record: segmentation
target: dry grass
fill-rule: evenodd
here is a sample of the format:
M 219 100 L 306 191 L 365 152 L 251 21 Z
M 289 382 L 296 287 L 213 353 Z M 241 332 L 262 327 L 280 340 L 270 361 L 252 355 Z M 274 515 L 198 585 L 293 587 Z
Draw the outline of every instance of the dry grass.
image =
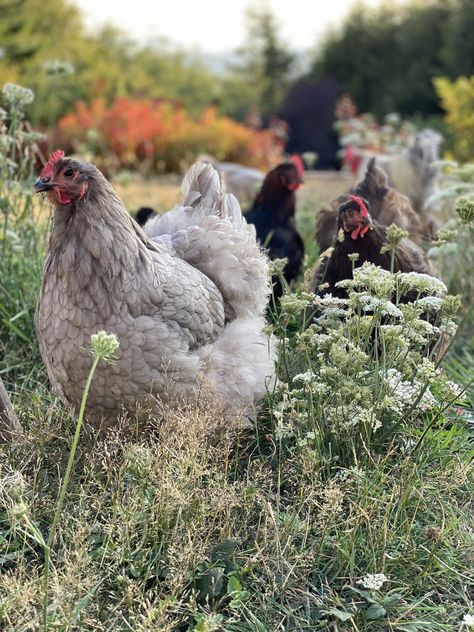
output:
M 139 177 L 127 178 L 118 178 L 113 184 L 129 210 L 133 211 L 141 206 L 150 206 L 162 212 L 170 209 L 182 199 L 181 188 L 181 177 L 169 175 L 160 177 L 144 179 Z M 349 174 L 337 172 L 307 172 L 305 176 L 305 184 L 297 192 L 298 207 L 311 206 L 316 214 L 320 204 L 325 204 L 347 190 L 354 182 L 353 177 Z

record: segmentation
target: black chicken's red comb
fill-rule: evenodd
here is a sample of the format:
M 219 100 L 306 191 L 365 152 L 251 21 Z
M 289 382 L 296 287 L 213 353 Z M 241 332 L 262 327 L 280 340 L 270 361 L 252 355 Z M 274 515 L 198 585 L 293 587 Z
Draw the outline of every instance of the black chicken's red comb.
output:
M 360 211 L 361 216 L 364 217 L 369 217 L 368 209 L 363 200 L 361 197 L 354 195 L 349 195 L 350 199 L 357 205 Z

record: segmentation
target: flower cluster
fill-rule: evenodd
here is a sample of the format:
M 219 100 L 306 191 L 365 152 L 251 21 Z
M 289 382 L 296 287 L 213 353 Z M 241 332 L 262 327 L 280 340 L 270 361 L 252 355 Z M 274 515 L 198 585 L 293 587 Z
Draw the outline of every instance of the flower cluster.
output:
M 381 251 L 382 254 L 389 251 L 393 251 L 400 242 L 404 238 L 408 237 L 408 231 L 404 230 L 394 223 L 392 223 L 387 230 L 386 236 L 387 240 L 387 244 L 383 245 Z
M 115 354 L 119 346 L 119 342 L 115 334 L 109 334 L 104 331 L 99 331 L 99 332 L 91 336 L 91 351 L 93 356 L 99 359 L 103 359 L 108 362 L 113 362 L 115 358 Z
M 2 95 L 5 101 L 13 108 L 23 109 L 27 105 L 33 102 L 34 98 L 34 94 L 32 90 L 23 87 L 12 83 L 6 83 L 2 89 Z
M 66 61 L 62 60 L 55 60 L 51 61 L 47 61 L 42 64 L 42 67 L 48 75 L 60 75 L 65 76 L 74 74 L 75 68 L 72 64 Z
M 330 445 L 333 454 L 337 447 L 346 456 L 345 466 L 353 465 L 351 454 L 361 454 L 371 442 L 379 445 L 396 434 L 405 423 L 413 424 L 427 413 L 435 414 L 443 403 L 456 397 L 456 390 L 429 355 L 437 351 L 439 338 L 455 328 L 452 317 L 459 306 L 459 299 L 444 295 L 446 288 L 442 282 L 428 275 L 391 273 L 368 263 L 354 270 L 354 278 L 340 283 L 348 289 L 349 298 L 341 299 L 328 295 L 317 297 L 301 292 L 282 296 L 280 317 L 274 327 L 280 335 L 280 377 L 285 383 L 274 394 L 273 411 L 276 421 L 275 434 L 281 439 L 295 437 L 297 445 L 309 450 L 322 445 Z M 309 314 L 312 320 L 309 326 L 303 325 Z M 400 301 L 403 292 L 410 292 L 410 296 L 404 296 Z
M 470 628 L 474 628 L 474 615 L 470 614 L 466 614 L 463 618 L 462 623 L 465 627 Z
M 470 200 L 465 198 L 461 198 L 458 202 L 456 207 L 456 211 L 458 214 L 461 220 L 464 224 L 470 224 L 474 222 L 474 202 Z
M 382 587 L 389 579 L 382 573 L 375 574 L 368 574 L 356 583 L 361 584 L 365 589 L 373 591 L 380 591 Z

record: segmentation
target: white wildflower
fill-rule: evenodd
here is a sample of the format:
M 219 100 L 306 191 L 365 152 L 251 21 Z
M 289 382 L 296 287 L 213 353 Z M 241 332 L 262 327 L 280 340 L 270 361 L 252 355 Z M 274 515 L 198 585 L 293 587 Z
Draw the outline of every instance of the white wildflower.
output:
M 310 442 L 314 441 L 315 437 L 315 433 L 313 432 L 307 432 L 304 437 L 298 440 L 298 445 L 301 447 L 305 446 Z
M 385 377 L 387 385 L 391 391 L 393 405 L 392 410 L 400 415 L 408 408 L 413 405 L 420 396 L 423 386 L 418 380 L 408 381 L 404 380 L 398 370 L 394 369 L 388 369 Z M 433 396 L 429 388 L 426 388 L 422 395 L 418 404 L 419 408 L 424 411 L 429 409 L 436 405 L 436 400 Z
M 346 306 L 348 301 L 344 299 L 336 297 L 333 297 L 331 293 L 321 296 L 316 296 L 313 302 L 315 306 L 322 309 L 329 308 L 342 308 Z
M 381 299 L 366 293 L 356 295 L 356 301 L 362 305 L 363 311 L 369 312 L 378 312 L 383 315 L 387 315 L 402 319 L 403 317 L 401 310 L 390 301 L 385 299 Z
M 74 66 L 70 63 L 66 61 L 60 60 L 55 60 L 51 61 L 45 61 L 42 65 L 42 67 L 48 75 L 70 75 L 74 74 L 75 70 Z
M 394 290 L 395 284 L 395 276 L 390 272 L 366 261 L 362 266 L 354 270 L 353 279 L 348 279 L 338 282 L 335 286 L 353 289 L 358 288 L 365 288 L 374 292 L 377 296 L 384 297 L 391 296 Z
M 27 88 L 11 83 L 6 83 L 2 89 L 2 93 L 6 101 L 11 105 L 15 105 L 21 107 L 23 107 L 33 102 L 34 98 L 34 92 Z
M 441 307 L 443 303 L 443 299 L 439 297 L 432 296 L 429 296 L 418 299 L 418 306 L 422 306 L 424 310 L 431 310 L 438 311 Z
M 271 276 L 283 276 L 284 270 L 288 261 L 287 258 L 277 258 L 269 262 L 269 272 Z
M 435 277 L 426 274 L 414 272 L 407 273 L 398 273 L 397 278 L 399 285 L 403 287 L 402 291 L 410 290 L 414 290 L 424 294 L 443 294 L 447 292 L 446 285 L 440 280 Z
M 91 351 L 94 356 L 112 363 L 115 358 L 115 353 L 119 346 L 119 342 L 115 334 L 109 334 L 103 330 L 95 334 L 91 335 Z
M 379 591 L 382 587 L 389 579 L 382 573 L 378 573 L 376 574 L 368 574 L 361 579 L 357 583 L 362 585 L 366 589 L 374 591 Z
M 315 376 L 313 372 L 309 370 L 303 373 L 300 373 L 294 376 L 293 380 L 295 381 L 299 381 L 305 383 L 310 383 L 314 380 Z
M 474 615 L 470 614 L 465 614 L 467 615 L 464 615 L 462 622 L 463 625 L 469 628 L 473 628 L 474 626 Z
M 380 428 L 382 427 L 382 422 L 378 419 L 374 417 L 372 421 L 372 430 L 375 432 Z
M 431 381 L 435 378 L 437 374 L 437 370 L 435 365 L 432 361 L 425 357 L 422 359 L 421 363 L 418 367 L 418 375 L 422 378 L 427 381 Z

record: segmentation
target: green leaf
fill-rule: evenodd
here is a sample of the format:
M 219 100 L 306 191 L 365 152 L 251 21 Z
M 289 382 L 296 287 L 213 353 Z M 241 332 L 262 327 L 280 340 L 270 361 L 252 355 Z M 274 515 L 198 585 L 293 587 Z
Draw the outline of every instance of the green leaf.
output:
M 365 618 L 368 620 L 375 620 L 383 617 L 386 615 L 386 611 L 384 607 L 377 603 L 373 603 L 373 604 L 369 606 L 365 612 Z
M 229 578 L 227 586 L 227 593 L 229 594 L 237 592 L 241 592 L 242 588 L 241 584 L 239 580 L 235 575 L 231 575 Z
M 239 542 L 232 540 L 227 540 L 214 547 L 211 553 L 211 558 L 213 562 L 222 561 L 229 562 L 235 552 L 239 547 Z
M 333 616 L 342 622 L 343 622 L 347 621 L 351 619 L 353 615 L 351 613 L 335 608 L 331 608 L 328 613 L 329 614 Z

